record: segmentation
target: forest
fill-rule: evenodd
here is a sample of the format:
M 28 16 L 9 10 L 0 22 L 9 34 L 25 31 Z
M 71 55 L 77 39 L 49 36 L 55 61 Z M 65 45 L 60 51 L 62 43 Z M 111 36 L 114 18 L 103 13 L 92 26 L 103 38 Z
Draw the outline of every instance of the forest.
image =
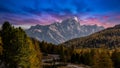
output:
M 73 46 L 70 47 L 69 45 L 66 46 L 62 44 L 57 45 L 50 43 L 48 43 L 44 41 L 39 41 L 36 39 L 28 37 L 25 32 L 21 27 L 17 28 L 16 28 L 13 26 L 8 22 L 4 22 L 4 23 L 1 28 L 0 33 L 0 64 L 1 68 L 58 68 L 58 67 L 54 65 L 54 64 L 48 67 L 44 67 L 42 61 L 42 57 L 43 59 L 44 55 L 52 54 L 56 54 L 59 55 L 60 59 L 58 61 L 62 62 L 65 64 L 70 63 L 79 64 L 83 64 L 89 66 L 91 67 L 89 68 L 120 68 L 120 64 L 119 66 L 120 60 L 120 51 L 119 47 L 111 47 L 111 46 L 118 45 L 113 43 L 117 41 L 115 41 L 110 45 L 110 47 L 106 47 L 101 44 L 101 46 L 99 47 L 79 47 L 78 48 Z M 108 38 L 114 40 L 115 36 L 117 36 L 119 37 L 120 35 L 115 32 L 109 31 L 106 32 L 109 34 L 105 34 L 106 37 L 107 36 L 111 35 L 109 33 L 114 34 L 114 38 Z M 87 43 L 91 45 L 93 44 L 86 41 L 82 41 L 82 43 L 86 43 L 87 46 Z M 100 38 L 105 35 L 102 35 L 100 37 L 99 35 L 95 35 L 94 38 L 98 38 L 96 37 L 99 36 Z M 104 41 L 105 40 L 97 39 L 100 43 L 100 41 Z M 111 44 L 111 41 L 106 41 L 108 43 L 110 42 Z M 96 42 L 92 45 L 94 46 L 97 42 Z M 120 29 L 117 28 L 118 32 Z M 119 41 L 116 43 L 120 44 Z M 116 29 L 112 30 L 115 31 L 116 31 Z M 93 40 L 92 37 L 91 40 Z M 78 45 L 80 46 L 79 43 Z M 106 31 L 105 29 L 104 31 Z M 112 35 L 111 37 L 113 37 Z

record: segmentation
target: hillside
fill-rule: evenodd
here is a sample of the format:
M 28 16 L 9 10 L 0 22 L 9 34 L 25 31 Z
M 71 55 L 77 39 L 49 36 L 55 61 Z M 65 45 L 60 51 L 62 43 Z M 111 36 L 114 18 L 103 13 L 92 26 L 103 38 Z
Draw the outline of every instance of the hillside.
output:
M 116 25 L 116 26 L 109 28 L 103 30 L 90 35 L 85 37 L 73 39 L 63 43 L 65 46 L 70 46 L 79 48 L 77 47 L 84 47 L 93 48 L 93 47 L 97 48 L 102 47 L 109 48 L 120 47 L 120 25 Z

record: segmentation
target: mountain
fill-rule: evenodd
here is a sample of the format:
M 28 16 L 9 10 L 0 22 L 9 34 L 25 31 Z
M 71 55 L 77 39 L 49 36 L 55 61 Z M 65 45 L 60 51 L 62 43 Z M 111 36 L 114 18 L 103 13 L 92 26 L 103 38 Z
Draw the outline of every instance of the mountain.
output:
M 109 28 L 103 30 L 90 35 L 85 37 L 73 39 L 63 43 L 63 45 L 67 46 L 68 47 L 73 47 L 77 48 L 86 47 L 95 48 L 93 47 L 98 48 L 98 47 L 113 48 L 120 47 L 120 25 L 116 25 L 116 26 Z
M 61 22 L 56 22 L 52 24 L 43 26 L 44 25 L 41 25 L 31 26 L 31 28 L 27 30 L 26 29 L 26 33 L 31 37 L 36 38 L 39 40 L 43 40 L 51 43 L 58 44 L 66 41 L 71 39 L 85 36 L 89 35 L 93 33 L 104 29 L 102 26 L 92 25 L 80 25 L 80 23 L 78 21 L 77 17 L 72 17 L 74 18 L 69 18 L 65 19 Z

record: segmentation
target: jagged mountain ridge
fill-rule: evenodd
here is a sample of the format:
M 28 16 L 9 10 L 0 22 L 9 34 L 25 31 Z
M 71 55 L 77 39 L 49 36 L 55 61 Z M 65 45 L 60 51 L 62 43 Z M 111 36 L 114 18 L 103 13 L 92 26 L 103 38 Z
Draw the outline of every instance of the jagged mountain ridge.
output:
M 66 41 L 71 39 L 85 36 L 89 35 L 93 33 L 101 30 L 104 29 L 102 26 L 92 25 L 80 25 L 80 23 L 78 21 L 77 17 L 72 17 L 74 18 L 69 18 L 65 19 L 61 22 L 56 22 L 52 24 L 43 26 L 44 25 L 40 25 L 32 26 L 30 29 L 26 30 L 26 32 L 29 36 L 37 39 L 41 41 L 43 40 L 51 43 L 58 44 Z
M 70 47 L 81 48 L 85 48 L 83 47 L 87 48 L 85 47 L 90 48 L 97 48 L 101 47 L 108 48 L 115 48 L 120 47 L 120 25 L 116 25 L 116 26 L 105 29 L 101 31 L 97 32 L 85 37 L 77 38 L 67 41 L 61 44 L 65 45 L 64 46 Z

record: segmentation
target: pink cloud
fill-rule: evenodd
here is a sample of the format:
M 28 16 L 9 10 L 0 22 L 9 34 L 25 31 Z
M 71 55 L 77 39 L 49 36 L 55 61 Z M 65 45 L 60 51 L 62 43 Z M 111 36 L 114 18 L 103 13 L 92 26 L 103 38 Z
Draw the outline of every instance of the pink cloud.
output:
M 104 22 L 99 19 L 95 18 L 87 18 L 89 19 L 81 20 L 80 19 L 80 23 L 83 25 L 95 25 L 95 24 L 99 26 L 104 26 L 105 28 L 114 26 L 116 24 L 114 23 L 110 23 L 106 21 L 104 21 Z
M 60 21 L 67 18 L 71 17 L 73 16 L 69 14 L 67 15 L 60 16 L 56 14 L 38 14 L 30 16 L 22 15 L 8 14 L 0 14 L 0 18 L 1 22 L 8 21 L 12 22 L 12 24 L 17 25 L 30 25 L 28 26 L 32 25 L 30 26 L 38 24 L 43 25 L 48 25 L 53 23 L 56 22 Z M 116 24 L 120 24 L 119 21 L 120 23 L 120 15 L 119 14 L 117 15 L 85 15 L 87 16 L 83 15 L 84 16 L 80 15 L 76 17 L 79 17 L 81 25 L 95 25 L 95 24 L 99 26 L 104 26 L 105 28 L 113 26 Z

